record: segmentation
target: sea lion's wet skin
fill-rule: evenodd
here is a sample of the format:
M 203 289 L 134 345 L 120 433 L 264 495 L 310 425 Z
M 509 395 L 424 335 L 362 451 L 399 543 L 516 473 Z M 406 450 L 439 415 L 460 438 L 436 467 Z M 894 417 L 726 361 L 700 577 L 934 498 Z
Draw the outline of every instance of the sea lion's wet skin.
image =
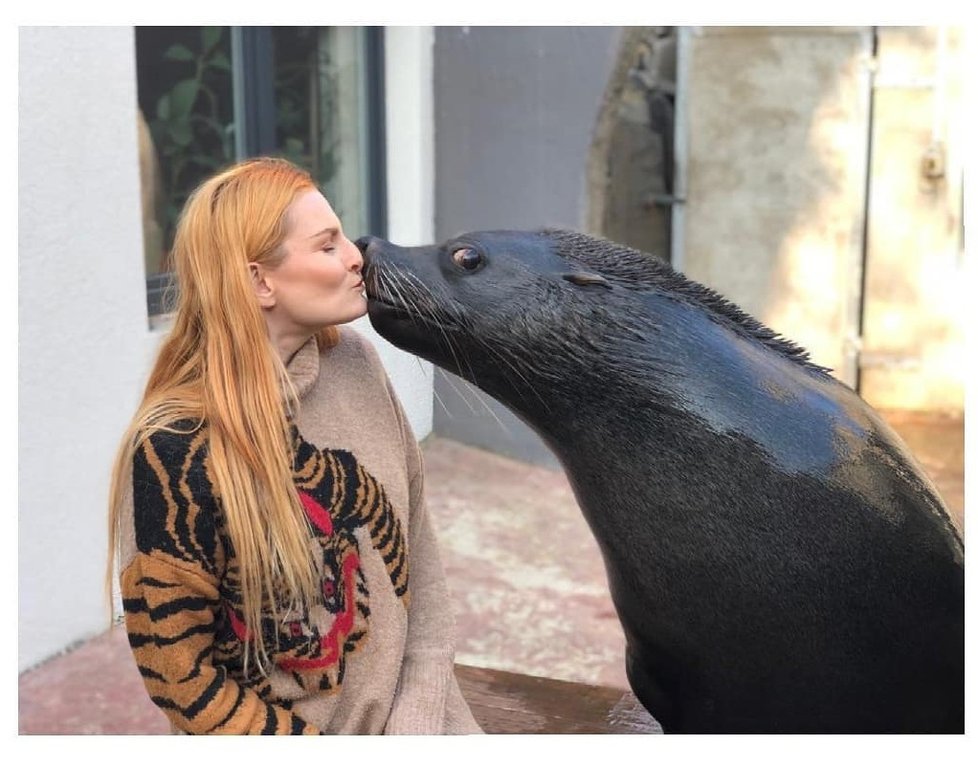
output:
M 627 675 L 637 696 L 668 732 L 963 732 L 963 546 L 935 489 L 895 434 L 856 394 L 809 361 L 806 354 L 719 297 L 644 254 L 584 235 L 553 231 L 472 233 L 433 247 L 403 249 L 376 238 L 362 241 L 371 322 L 387 340 L 471 381 L 513 410 L 539 434 L 561 461 L 605 561 L 611 593 L 627 638 Z

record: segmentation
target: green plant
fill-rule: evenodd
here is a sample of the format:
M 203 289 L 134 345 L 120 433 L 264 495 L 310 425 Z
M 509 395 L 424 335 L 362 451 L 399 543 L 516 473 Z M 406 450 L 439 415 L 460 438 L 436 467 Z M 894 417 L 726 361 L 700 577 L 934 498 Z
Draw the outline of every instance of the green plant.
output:
M 164 227 L 169 241 L 179 213 L 187 197 L 202 177 L 233 160 L 235 155 L 233 111 L 218 96 L 216 90 L 221 84 L 229 94 L 231 65 L 227 50 L 225 27 L 202 27 L 197 51 L 182 43 L 173 44 L 164 52 L 164 58 L 179 65 L 190 74 L 174 83 L 157 101 L 155 117 L 149 123 L 165 176 L 166 208 Z

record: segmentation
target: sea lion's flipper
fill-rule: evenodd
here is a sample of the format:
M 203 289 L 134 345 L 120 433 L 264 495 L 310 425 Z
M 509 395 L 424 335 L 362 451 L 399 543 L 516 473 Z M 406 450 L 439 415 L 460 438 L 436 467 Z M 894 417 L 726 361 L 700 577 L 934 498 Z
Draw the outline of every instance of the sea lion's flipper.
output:
M 655 719 L 660 723 L 665 733 L 676 732 L 678 728 L 678 719 L 675 703 L 672 697 L 655 678 L 651 671 L 651 664 L 645 659 L 639 657 L 631 646 L 627 646 L 625 656 L 625 663 L 626 675 L 633 692 L 638 700 Z

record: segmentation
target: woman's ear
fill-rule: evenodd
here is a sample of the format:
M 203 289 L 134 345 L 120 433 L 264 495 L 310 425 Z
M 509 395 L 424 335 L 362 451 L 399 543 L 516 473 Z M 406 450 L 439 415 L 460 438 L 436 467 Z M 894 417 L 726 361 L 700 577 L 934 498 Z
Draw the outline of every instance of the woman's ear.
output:
M 254 262 L 248 264 L 252 282 L 256 296 L 262 309 L 272 309 L 275 305 L 275 296 L 273 284 L 269 279 L 268 273 L 262 265 Z

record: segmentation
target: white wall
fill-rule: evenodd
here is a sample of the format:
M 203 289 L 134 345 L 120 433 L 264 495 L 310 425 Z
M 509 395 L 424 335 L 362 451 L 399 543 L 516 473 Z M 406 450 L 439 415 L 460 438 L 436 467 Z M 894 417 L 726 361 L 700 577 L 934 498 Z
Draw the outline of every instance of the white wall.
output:
M 434 238 L 434 148 L 432 63 L 434 31 L 431 27 L 390 27 L 385 30 L 385 62 L 387 194 L 388 239 L 403 247 L 431 243 Z M 433 369 L 431 364 L 398 349 L 376 334 L 365 317 L 353 324 L 375 344 L 401 400 L 419 440 L 432 431 Z
M 133 32 L 128 28 L 22 28 L 19 43 L 19 395 L 19 666 L 20 670 L 109 625 L 102 585 L 106 546 L 106 509 L 111 459 L 129 414 L 135 408 L 147 362 L 148 342 L 139 201 Z
M 146 312 L 138 167 L 134 33 L 131 27 L 24 28 L 19 38 L 19 293 L 18 556 L 19 620 L 18 667 L 21 671 L 109 627 L 103 591 L 109 473 L 117 442 L 138 401 L 151 361 L 166 328 L 149 331 Z M 388 125 L 391 240 L 407 244 L 430 239 L 433 219 L 431 196 L 431 30 L 399 27 L 388 31 Z M 355 325 L 376 343 L 419 439 L 431 432 L 432 367 L 385 344 L 363 318 Z

